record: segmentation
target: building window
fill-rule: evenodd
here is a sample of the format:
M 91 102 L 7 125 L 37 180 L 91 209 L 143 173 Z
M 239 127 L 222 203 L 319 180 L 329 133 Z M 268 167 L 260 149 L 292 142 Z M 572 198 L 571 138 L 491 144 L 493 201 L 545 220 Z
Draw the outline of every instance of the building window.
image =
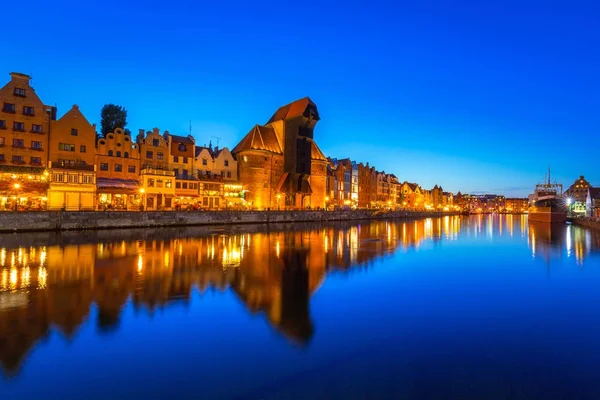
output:
M 31 157 L 31 161 L 30 161 L 32 165 L 40 165 L 42 164 L 41 157 Z
M 25 131 L 25 126 L 23 122 L 13 122 L 13 131 Z
M 160 160 L 164 160 L 164 153 L 162 152 L 157 152 L 157 159 Z
M 42 133 L 42 125 L 40 124 L 32 124 L 32 129 L 31 131 L 35 133 Z
M 129 153 L 128 152 L 124 152 L 124 158 L 129 158 Z
M 14 90 L 13 94 L 16 96 L 22 97 L 26 97 L 26 90 L 22 88 L 15 87 Z
M 5 157 L 4 154 L 0 154 L 0 162 L 4 162 L 5 161 Z
M 156 182 L 156 187 L 159 188 L 163 188 L 164 186 L 164 181 L 161 179 L 157 179 Z
M 153 152 L 151 151 L 147 151 L 146 154 L 146 158 L 148 159 L 152 159 L 153 157 Z
M 64 180 L 64 175 L 62 173 L 52 174 L 52 181 L 55 182 L 63 182 Z
M 183 182 L 182 185 L 182 189 L 186 189 L 188 188 L 188 184 L 187 182 Z
M 4 120 L 0 120 L 0 129 L 6 129 L 6 121 Z
M 184 170 L 182 171 L 183 177 L 183 179 L 188 179 L 188 170 Z
M 122 164 L 115 164 L 114 167 L 115 172 L 122 172 Z
M 12 147 L 17 148 L 24 148 L 24 139 L 13 139 L 13 143 Z
M 206 166 L 207 164 L 207 159 L 202 159 L 202 165 Z
M 108 163 L 100 163 L 100 170 L 103 171 L 108 171 L 109 168 Z
M 9 113 L 15 113 L 15 105 L 11 103 L 4 103 L 3 107 L 3 111 Z
M 40 141 L 31 141 L 31 149 L 36 150 L 42 150 L 42 142 Z
M 187 151 L 187 146 L 185 144 L 181 143 L 178 146 L 178 150 L 183 152 Z
M 121 147 L 123 145 L 121 143 L 117 143 L 117 147 Z
M 231 178 L 232 174 L 231 176 L 231 171 L 227 171 L 227 178 Z
M 108 156 L 113 156 L 114 152 L 113 154 L 113 150 L 109 150 L 108 152 Z
M 121 152 L 119 151 L 117 151 L 116 154 L 117 157 L 121 157 Z
M 136 171 L 136 167 L 132 165 L 128 166 L 128 172 L 131 173 L 135 173 Z
M 161 144 L 160 143 L 159 139 L 153 139 L 153 146 L 157 147 Z
M 91 175 L 83 175 L 82 178 L 82 183 L 87 184 L 93 184 L 93 176 Z
M 21 164 L 25 163 L 23 156 L 17 155 L 13 155 L 12 158 L 12 162 L 16 164 Z
M 181 185 L 180 182 L 176 182 L 176 189 L 180 189 Z
M 80 151 L 81 153 L 85 153 L 86 151 L 86 146 L 84 145 L 80 145 Z
M 71 135 L 74 136 L 78 136 L 78 130 L 79 129 L 73 128 L 71 130 Z
M 34 108 L 29 106 L 24 106 L 23 109 L 23 113 L 24 115 L 33 116 L 34 114 Z
M 177 163 L 179 162 L 179 160 L 178 156 L 174 156 L 174 162 Z
M 224 161 L 224 166 L 227 167 L 229 166 L 229 161 L 227 160 Z
M 3 146 L 5 146 L 5 139 L 4 137 L 0 137 L 0 147 Z
M 187 157 L 183 157 L 183 163 L 187 164 L 188 162 L 188 158 Z
M 69 174 L 68 173 L 67 178 L 68 183 L 79 183 L 78 176 L 79 175 L 73 174 Z
M 155 180 L 152 178 L 148 178 L 147 183 L 147 187 L 154 187 L 155 185 Z
M 75 150 L 75 146 L 76 145 L 72 144 L 59 143 L 59 150 L 63 151 L 67 151 L 74 152 Z
M 168 188 L 172 188 L 172 180 L 168 179 L 169 180 L 165 180 L 165 187 Z

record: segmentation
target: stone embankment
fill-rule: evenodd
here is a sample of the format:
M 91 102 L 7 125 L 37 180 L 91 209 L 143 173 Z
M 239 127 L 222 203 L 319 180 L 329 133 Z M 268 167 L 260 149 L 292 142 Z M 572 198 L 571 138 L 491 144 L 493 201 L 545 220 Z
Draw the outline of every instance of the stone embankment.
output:
M 262 224 L 321 221 L 336 221 L 390 219 L 409 219 L 453 215 L 449 213 L 397 211 L 389 212 L 360 210 L 356 211 L 226 211 L 204 212 L 190 211 L 140 212 L 130 211 L 84 212 L 72 211 L 20 212 L 0 212 L 0 232 L 52 231 L 67 230 L 121 229 L 126 228 L 159 227 L 191 226 L 200 225 L 253 224 Z
M 573 223 L 573 224 L 583 226 L 589 228 L 596 229 L 600 230 L 600 218 L 580 217 L 578 218 L 573 218 L 569 220 Z

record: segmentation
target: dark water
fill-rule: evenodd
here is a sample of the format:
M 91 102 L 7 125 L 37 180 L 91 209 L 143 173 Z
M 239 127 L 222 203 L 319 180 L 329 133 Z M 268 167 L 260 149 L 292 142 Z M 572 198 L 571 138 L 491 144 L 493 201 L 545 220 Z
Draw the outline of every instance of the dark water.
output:
M 600 234 L 574 226 L 529 226 L 523 216 L 483 216 L 430 219 L 414 222 L 371 222 L 319 225 L 255 226 L 8 235 L 0 236 L 0 399 L 130 399 L 134 398 L 211 399 L 600 399 Z

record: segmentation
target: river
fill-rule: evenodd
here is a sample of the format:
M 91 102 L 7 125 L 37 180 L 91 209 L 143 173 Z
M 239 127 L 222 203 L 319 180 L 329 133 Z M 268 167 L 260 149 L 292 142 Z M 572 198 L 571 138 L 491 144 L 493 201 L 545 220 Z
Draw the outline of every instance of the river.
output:
M 453 216 L 412 221 L 263 225 L 19 234 L 0 235 L 0 399 L 121 399 L 144 398 L 207 399 L 600 399 L 600 233 L 575 226 L 529 225 L 524 215 L 482 215 L 467 217 Z

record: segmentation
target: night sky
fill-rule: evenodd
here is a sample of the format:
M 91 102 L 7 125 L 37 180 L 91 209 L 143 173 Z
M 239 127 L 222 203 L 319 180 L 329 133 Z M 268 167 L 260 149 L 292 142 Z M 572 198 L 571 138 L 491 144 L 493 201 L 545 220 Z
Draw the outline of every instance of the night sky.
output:
M 427 188 L 440 183 L 446 190 L 476 193 L 495 192 L 513 196 L 526 196 L 551 165 L 555 177 L 567 187 L 582 173 L 591 183 L 600 185 L 600 169 L 596 167 L 600 140 L 600 6 L 597 2 L 509 1 L 305 2 L 168 1 L 146 8 L 120 1 L 52 2 L 33 0 L 5 11 L 0 68 L 5 83 L 11 70 L 31 74 L 36 91 L 47 104 L 57 104 L 61 115 L 77 103 L 91 122 L 99 123 L 101 105 L 111 102 L 127 107 L 131 132 L 154 127 L 185 135 L 192 120 L 192 132 L 200 146 L 219 136 L 221 146 L 233 147 L 256 123 L 265 123 L 279 106 L 308 95 L 317 104 L 322 119 L 315 130 L 316 141 L 327 156 L 363 161 Z

